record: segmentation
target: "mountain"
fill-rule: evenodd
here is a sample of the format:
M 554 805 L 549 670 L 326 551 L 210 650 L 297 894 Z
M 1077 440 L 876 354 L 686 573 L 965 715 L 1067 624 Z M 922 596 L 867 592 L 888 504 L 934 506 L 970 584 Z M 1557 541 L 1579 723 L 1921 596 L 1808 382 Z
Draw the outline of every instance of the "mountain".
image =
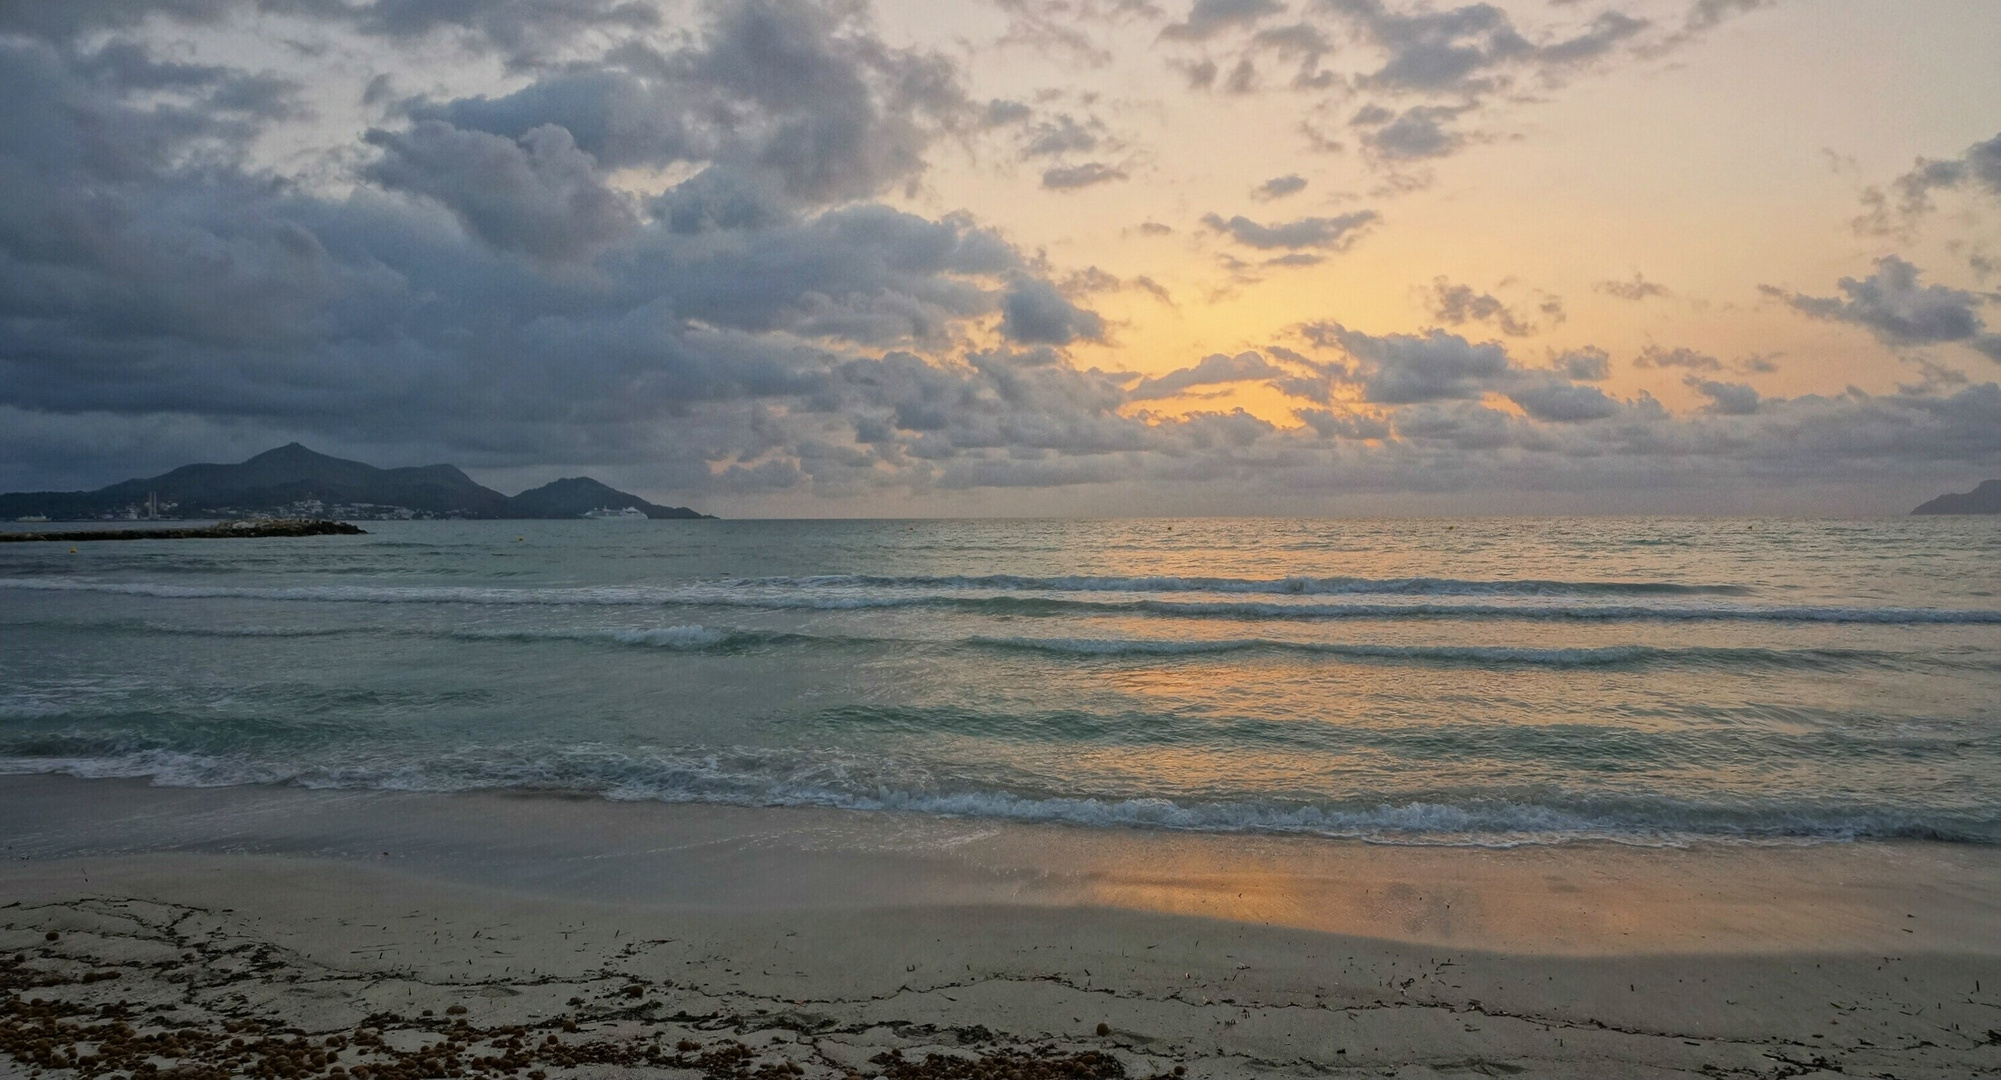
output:
M 1990 479 L 1979 484 L 1972 492 L 1960 494 L 1948 494 L 1940 496 L 1917 507 L 1911 513 L 1915 515 L 1958 515 L 2001 514 L 2001 479 Z
M 594 509 L 618 510 L 629 507 L 637 508 L 653 519 L 692 518 L 709 517 L 686 508 L 662 506 L 614 489 L 588 477 L 560 479 L 509 498 L 507 516 L 511 518 L 577 518 Z
M 194 464 L 155 477 L 129 480 L 93 491 L 0 493 L 0 520 L 34 516 L 71 520 L 143 516 L 156 504 L 160 516 L 178 518 L 232 518 L 278 514 L 370 519 L 423 517 L 492 518 L 579 516 L 544 511 L 564 505 L 563 496 L 583 485 L 607 507 L 637 506 L 651 517 L 704 517 L 689 509 L 658 506 L 587 479 L 565 480 L 523 493 L 514 499 L 479 484 L 453 465 L 382 469 L 360 462 L 330 457 L 294 443 L 265 452 L 239 464 Z

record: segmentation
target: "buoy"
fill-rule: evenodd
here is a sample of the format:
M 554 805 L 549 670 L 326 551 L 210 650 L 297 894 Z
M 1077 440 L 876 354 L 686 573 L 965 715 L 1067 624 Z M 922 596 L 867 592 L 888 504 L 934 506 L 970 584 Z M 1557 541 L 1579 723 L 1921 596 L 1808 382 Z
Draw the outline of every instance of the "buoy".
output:
M 517 542 L 525 542 L 525 537 L 517 537 Z

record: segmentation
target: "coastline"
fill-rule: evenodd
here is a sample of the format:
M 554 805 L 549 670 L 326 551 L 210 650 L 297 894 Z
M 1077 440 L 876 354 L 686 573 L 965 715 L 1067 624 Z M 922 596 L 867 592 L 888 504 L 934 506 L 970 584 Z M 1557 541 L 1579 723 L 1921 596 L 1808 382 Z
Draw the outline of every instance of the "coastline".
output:
M 348 1065 L 392 1057 L 356 1050 L 357 1030 L 378 1033 L 410 1054 L 460 1033 L 518 1027 L 563 1045 L 521 1065 L 550 1075 L 783 1074 L 959 1075 L 950 1061 L 919 1069 L 931 1052 L 1023 1070 L 1036 1047 L 1102 1075 L 1284 1075 L 1354 1071 L 1376 1075 L 1781 1076 L 1834 1067 L 1859 1075 L 1970 1076 L 2001 1068 L 2001 865 L 1997 849 L 1916 842 L 1642 849 L 1595 843 L 1500 850 L 1014 825 L 890 814 L 618 803 L 558 797 L 155 788 L 129 781 L 1 777 L 0 949 L 55 984 L 10 992 L 97 1008 L 123 999 L 136 1016 L 201 1032 L 247 1021 L 348 1042 Z M 461 1039 L 462 1072 L 482 1056 Z

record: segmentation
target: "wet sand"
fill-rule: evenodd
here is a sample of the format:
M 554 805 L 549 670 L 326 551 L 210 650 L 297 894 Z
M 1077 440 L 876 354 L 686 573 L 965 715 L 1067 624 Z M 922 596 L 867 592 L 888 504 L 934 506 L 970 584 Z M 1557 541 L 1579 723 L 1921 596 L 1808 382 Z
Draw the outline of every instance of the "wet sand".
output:
M 1591 845 L 1494 850 L 1398 848 L 1316 840 L 1099 831 L 858 813 L 631 804 L 526 796 L 318 793 L 284 789 L 170 790 L 121 780 L 1 779 L 0 1074 L 374 1076 L 920 1076 L 1388 1075 L 1957 1077 L 2001 1073 L 2001 857 L 1983 848 L 1918 843 L 1652 849 Z

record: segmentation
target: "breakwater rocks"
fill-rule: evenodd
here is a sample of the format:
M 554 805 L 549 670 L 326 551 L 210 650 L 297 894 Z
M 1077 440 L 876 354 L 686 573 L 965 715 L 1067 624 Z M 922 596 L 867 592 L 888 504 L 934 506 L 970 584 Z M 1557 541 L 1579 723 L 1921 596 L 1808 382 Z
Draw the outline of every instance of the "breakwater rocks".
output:
M 204 527 L 156 529 L 142 528 L 37 532 L 0 532 L 0 542 L 64 542 L 130 540 L 244 538 L 299 537 L 338 535 L 365 535 L 365 530 L 346 522 L 310 519 L 275 519 L 250 521 L 232 521 Z

